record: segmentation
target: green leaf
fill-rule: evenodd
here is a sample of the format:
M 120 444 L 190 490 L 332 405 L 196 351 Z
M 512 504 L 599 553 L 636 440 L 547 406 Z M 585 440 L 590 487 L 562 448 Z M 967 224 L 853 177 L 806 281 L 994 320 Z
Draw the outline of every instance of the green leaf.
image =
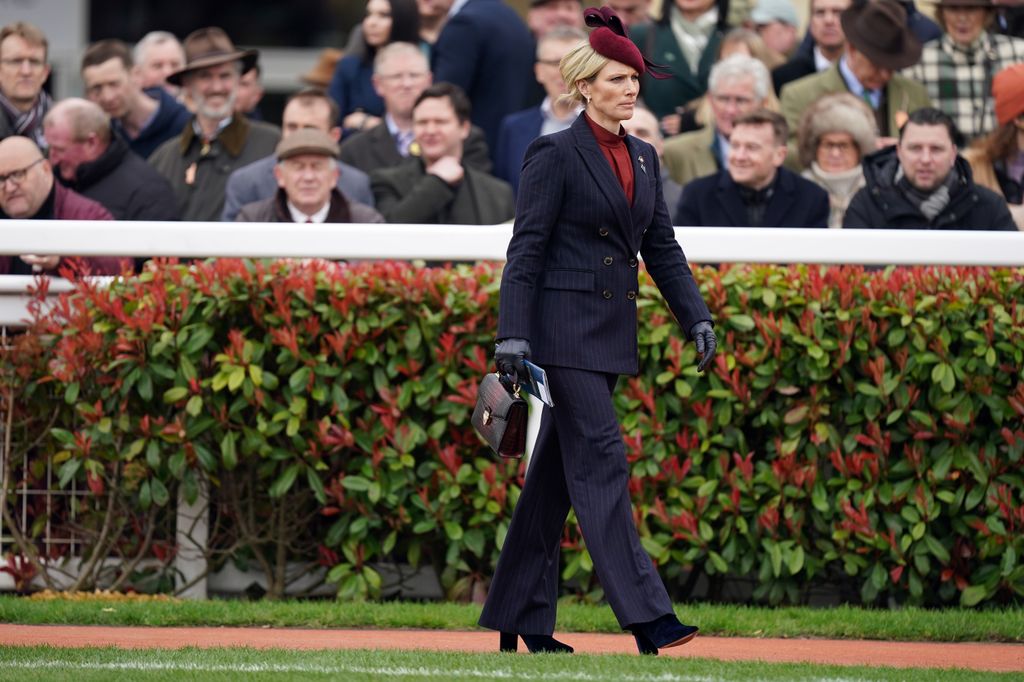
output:
M 788 565 L 790 575 L 796 576 L 800 572 L 804 565 L 805 557 L 805 553 L 802 546 L 797 545 L 789 556 Z
M 144 401 L 148 402 L 152 400 L 153 394 L 153 384 L 151 375 L 146 371 L 142 371 L 136 386 L 139 395 Z
M 752 331 L 756 326 L 752 317 L 744 314 L 736 314 L 729 317 L 727 321 L 729 325 L 738 330 L 744 332 Z
M 464 545 L 477 557 L 483 557 L 486 540 L 484 532 L 481 529 L 475 528 L 464 532 L 462 540 Z
M 309 380 L 310 372 L 310 368 L 307 366 L 303 366 L 293 372 L 289 378 L 289 386 L 293 392 L 298 393 L 304 392 Z
M 166 390 L 163 395 L 163 399 L 164 403 L 171 404 L 176 403 L 184 398 L 188 395 L 189 391 L 188 387 L 177 386 Z
M 59 428 L 50 428 L 50 435 L 54 437 L 57 441 L 66 446 L 71 447 L 76 447 L 75 437 L 73 433 L 65 429 Z
M 73 382 L 68 384 L 65 390 L 64 396 L 65 404 L 72 405 L 77 401 L 80 389 L 80 386 L 78 382 Z
M 140 485 L 139 492 L 139 501 L 140 507 L 144 510 L 148 510 L 152 503 L 152 497 L 150 483 L 148 479 Z
M 306 467 L 307 482 L 320 504 L 325 504 L 327 500 L 325 489 L 322 481 L 317 471 L 310 467 Z
M 289 466 L 284 471 L 270 487 L 268 492 L 271 498 L 276 498 L 281 497 L 288 492 L 294 483 L 299 472 L 301 464 L 294 463 Z
M 924 541 L 930 552 L 944 565 L 948 565 L 950 561 L 950 557 L 949 553 L 938 539 L 928 533 L 924 538 Z
M 404 336 L 404 345 L 407 351 L 411 352 L 417 349 L 421 345 L 422 339 L 422 334 L 418 325 L 414 323 L 409 326 L 409 327 Z
M 152 501 L 159 507 L 163 507 L 167 505 L 169 501 L 169 493 L 163 482 L 157 478 L 152 478 L 150 482 L 150 488 L 152 495 Z
M 223 463 L 226 469 L 231 470 L 237 466 L 236 435 L 235 431 L 225 434 L 220 443 L 221 454 Z
M 463 529 L 458 523 L 451 521 L 446 521 L 444 524 L 445 533 L 451 541 L 459 541 L 463 536 Z
M 186 413 L 194 417 L 198 416 L 201 412 L 203 407 L 203 398 L 199 395 L 193 395 L 186 404 Z
M 370 486 L 370 481 L 362 476 L 346 476 L 342 481 L 342 486 L 349 490 L 360 492 L 364 492 L 368 490 Z
M 987 590 L 984 586 L 978 585 L 973 585 L 966 588 L 961 594 L 960 601 L 960 605 L 967 608 L 976 606 L 979 603 L 986 597 Z
M 64 462 L 58 471 L 58 486 L 63 489 L 70 483 L 82 465 L 82 460 L 77 458 L 71 458 Z

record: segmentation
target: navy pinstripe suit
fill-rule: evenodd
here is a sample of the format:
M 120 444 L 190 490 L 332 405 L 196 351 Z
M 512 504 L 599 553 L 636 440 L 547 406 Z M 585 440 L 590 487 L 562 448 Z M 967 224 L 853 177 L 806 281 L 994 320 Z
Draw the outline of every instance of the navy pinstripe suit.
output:
M 637 331 L 638 251 L 676 318 L 687 333 L 697 321 L 712 319 L 676 239 L 663 196 L 657 154 L 649 144 L 630 136 L 626 140 L 634 172 L 634 199 L 632 207 L 582 114 L 567 131 L 540 137 L 528 148 L 521 176 L 515 225 L 501 282 L 498 338 L 520 337 L 531 341 L 532 359 L 547 370 L 555 407 L 545 409 L 523 492 L 517 504 L 480 621 L 484 627 L 523 634 L 552 634 L 555 620 L 560 536 L 571 503 L 600 581 L 620 626 L 649 621 L 673 611 L 665 588 L 640 542 L 632 517 L 625 451 L 611 398 L 618 375 L 638 372 Z

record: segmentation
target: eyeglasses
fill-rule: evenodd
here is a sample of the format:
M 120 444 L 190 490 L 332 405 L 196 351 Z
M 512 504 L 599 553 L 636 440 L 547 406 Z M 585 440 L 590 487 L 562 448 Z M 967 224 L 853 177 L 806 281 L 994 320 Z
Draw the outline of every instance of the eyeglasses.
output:
M 724 106 L 725 105 L 732 104 L 738 107 L 746 107 L 754 104 L 754 99 L 748 97 L 712 94 L 712 99 L 717 103 Z
M 378 78 L 387 82 L 400 82 L 404 80 L 414 81 L 419 81 L 426 78 L 429 74 L 426 72 L 399 72 L 401 73 L 385 74 L 378 74 Z
M 17 68 L 21 67 L 23 64 L 27 64 L 32 70 L 36 70 L 40 69 L 44 66 L 45 62 L 42 60 L 35 58 L 23 57 L 25 58 L 6 58 L 0 59 L 0 64 L 8 67 Z
M 23 168 L 14 170 L 9 173 L 0 176 L 0 188 L 6 187 L 8 181 L 13 181 L 16 185 L 20 185 L 25 180 L 27 173 L 31 168 L 44 160 L 43 158 L 39 158 Z
M 856 144 L 847 140 L 841 141 L 837 141 L 821 140 L 819 143 L 819 149 L 823 149 L 826 153 L 836 152 L 844 154 L 849 153 L 856 150 Z

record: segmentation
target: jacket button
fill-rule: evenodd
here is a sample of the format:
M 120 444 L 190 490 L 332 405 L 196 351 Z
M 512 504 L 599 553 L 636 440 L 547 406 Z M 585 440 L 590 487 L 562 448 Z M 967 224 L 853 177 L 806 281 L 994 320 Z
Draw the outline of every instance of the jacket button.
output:
M 638 262 L 636 258 L 630 258 L 629 261 L 629 266 L 633 268 L 635 268 L 638 266 Z
M 604 265 L 608 266 L 612 265 L 614 259 L 610 256 L 606 256 L 603 260 Z
M 626 296 L 628 300 L 635 300 L 636 298 L 636 292 L 631 290 L 629 291 L 628 291 Z
M 610 299 L 613 297 L 613 293 L 610 290 L 606 289 L 602 292 L 603 297 L 606 299 Z
M 599 235 L 602 237 L 607 237 L 609 234 L 609 230 L 606 228 L 600 228 L 599 231 Z

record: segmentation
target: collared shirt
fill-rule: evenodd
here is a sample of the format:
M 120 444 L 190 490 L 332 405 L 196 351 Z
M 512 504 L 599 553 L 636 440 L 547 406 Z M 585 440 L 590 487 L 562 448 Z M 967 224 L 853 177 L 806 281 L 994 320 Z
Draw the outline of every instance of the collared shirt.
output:
M 403 157 L 408 157 L 410 146 L 414 139 L 414 134 L 412 130 L 402 131 L 389 113 L 385 113 L 385 123 L 388 129 L 396 143 L 396 148 L 399 154 Z
M 332 201 L 328 200 L 321 209 L 311 215 L 307 215 L 301 211 L 290 201 L 286 203 L 293 222 L 300 223 L 305 223 L 309 222 L 316 223 L 322 223 L 326 220 Z
M 217 130 L 211 140 L 216 138 L 222 131 L 230 125 L 233 119 L 233 116 L 228 116 L 218 122 Z M 193 117 L 192 124 L 193 130 L 197 138 L 204 140 L 206 139 L 204 135 L 201 127 L 198 121 L 198 117 Z
M 832 66 L 834 62 L 830 61 L 821 51 L 819 47 L 816 45 L 813 49 L 813 54 L 814 64 L 816 72 L 821 72 Z
M 874 110 L 880 106 L 882 93 L 878 90 L 867 90 L 860 82 L 854 74 L 847 63 L 845 56 L 842 56 L 839 62 L 839 70 L 850 92 L 857 97 L 869 102 Z
M 558 118 L 555 114 L 553 108 L 553 103 L 550 97 L 546 96 L 540 106 L 542 117 L 542 125 L 540 135 L 546 135 L 568 129 L 578 116 L 583 107 L 579 105 L 573 108 L 565 118 Z
M 727 168 L 728 157 L 731 147 L 729 141 L 716 129 L 714 134 L 715 138 L 714 146 L 716 151 L 719 168 Z
M 450 9 L 447 16 L 450 18 L 457 14 L 469 0 L 455 0 Z

